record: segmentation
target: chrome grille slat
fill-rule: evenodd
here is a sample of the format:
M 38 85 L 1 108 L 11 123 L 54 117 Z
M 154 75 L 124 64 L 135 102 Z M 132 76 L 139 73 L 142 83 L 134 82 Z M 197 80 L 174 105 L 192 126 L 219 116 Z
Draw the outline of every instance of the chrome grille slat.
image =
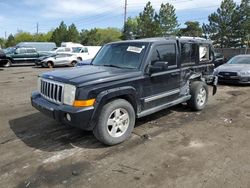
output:
M 58 103 L 58 104 L 62 103 L 62 96 L 64 85 L 61 83 L 45 79 L 42 79 L 41 82 L 41 95 L 48 100 L 52 102 Z

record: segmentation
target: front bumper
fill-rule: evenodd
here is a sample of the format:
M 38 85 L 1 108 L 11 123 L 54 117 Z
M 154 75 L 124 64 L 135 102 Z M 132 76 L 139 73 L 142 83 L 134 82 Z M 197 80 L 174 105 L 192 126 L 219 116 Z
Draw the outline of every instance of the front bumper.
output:
M 35 65 L 37 66 L 41 66 L 42 65 L 42 61 L 38 59 L 38 60 L 35 61 Z
M 236 84 L 250 84 L 250 77 L 233 76 L 220 76 L 219 74 L 218 78 L 219 82 L 223 83 Z
M 31 102 L 33 107 L 34 107 L 38 110 L 51 118 L 55 119 L 58 122 L 65 124 L 85 130 L 91 130 L 92 128 L 90 124 L 94 110 L 94 107 L 78 108 L 66 105 L 60 104 L 62 105 L 55 104 L 43 98 L 39 93 L 40 92 L 33 92 L 31 98 Z M 70 114 L 71 120 L 69 121 L 67 120 L 66 115 L 66 114 Z

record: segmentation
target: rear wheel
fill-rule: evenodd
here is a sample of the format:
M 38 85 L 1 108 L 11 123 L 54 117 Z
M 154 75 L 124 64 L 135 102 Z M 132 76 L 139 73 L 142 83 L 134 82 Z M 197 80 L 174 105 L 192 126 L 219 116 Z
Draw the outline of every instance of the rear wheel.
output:
M 81 57 L 77 57 L 77 60 L 82 61 L 82 58 Z
M 12 61 L 8 59 L 7 62 L 2 66 L 6 67 L 10 67 L 12 65 Z
M 190 108 L 195 111 L 199 111 L 205 108 L 206 104 L 207 104 L 208 96 L 208 88 L 207 84 L 201 81 L 195 81 L 191 83 L 190 90 L 191 97 L 189 101 L 187 101 L 187 103 Z
M 114 145 L 122 142 L 126 140 L 131 134 L 133 130 L 135 123 L 135 113 L 134 109 L 130 103 L 125 100 L 121 99 L 117 99 L 106 104 L 101 111 L 98 123 L 95 127 L 93 131 L 94 134 L 97 139 L 103 143 L 107 145 Z

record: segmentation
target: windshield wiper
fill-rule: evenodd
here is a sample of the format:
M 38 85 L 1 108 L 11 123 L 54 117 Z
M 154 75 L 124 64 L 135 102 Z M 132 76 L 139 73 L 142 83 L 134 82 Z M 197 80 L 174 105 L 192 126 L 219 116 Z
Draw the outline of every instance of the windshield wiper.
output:
M 109 64 L 105 64 L 101 66 L 112 67 L 119 68 L 123 68 L 125 67 L 121 67 L 116 65 Z

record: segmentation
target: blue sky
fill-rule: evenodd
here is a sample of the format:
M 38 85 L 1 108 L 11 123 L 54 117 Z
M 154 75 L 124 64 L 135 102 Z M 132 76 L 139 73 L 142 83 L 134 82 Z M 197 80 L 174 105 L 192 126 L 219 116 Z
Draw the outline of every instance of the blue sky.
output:
M 7 36 L 11 33 L 15 34 L 18 30 L 27 31 L 32 33 L 36 33 L 36 23 L 39 23 L 39 32 L 46 32 L 58 26 L 62 19 L 67 24 L 75 23 L 79 30 L 84 29 L 88 29 L 96 27 L 115 27 L 122 28 L 124 12 L 124 0 L 104 0 L 100 1 L 94 0 L 0 0 L 0 37 L 4 37 L 6 31 Z M 187 21 L 194 20 L 202 23 L 207 21 L 207 16 L 213 12 L 219 7 L 221 0 L 150 0 L 157 11 L 162 3 L 168 2 L 174 5 L 176 9 L 176 13 L 178 17 L 178 21 L 182 24 Z M 128 0 L 128 16 L 134 16 L 139 14 L 143 9 L 148 0 Z M 235 0 L 238 4 L 241 0 Z

